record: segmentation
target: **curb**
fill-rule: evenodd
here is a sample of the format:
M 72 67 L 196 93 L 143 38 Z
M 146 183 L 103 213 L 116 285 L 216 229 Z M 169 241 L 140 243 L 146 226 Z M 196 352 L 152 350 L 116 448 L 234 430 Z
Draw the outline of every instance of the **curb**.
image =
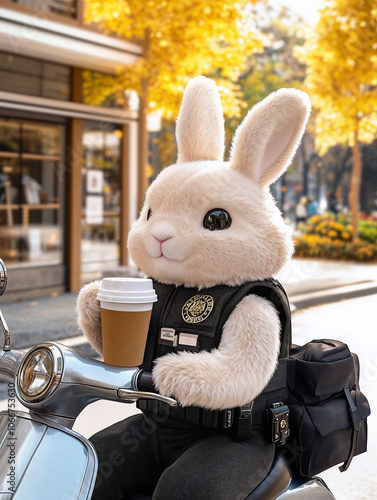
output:
M 314 307 L 352 299 L 377 294 L 377 283 L 373 281 L 374 282 L 367 282 L 357 283 L 350 285 L 335 287 L 331 289 L 320 290 L 320 291 L 289 296 L 292 313 L 298 312 L 311 307 Z

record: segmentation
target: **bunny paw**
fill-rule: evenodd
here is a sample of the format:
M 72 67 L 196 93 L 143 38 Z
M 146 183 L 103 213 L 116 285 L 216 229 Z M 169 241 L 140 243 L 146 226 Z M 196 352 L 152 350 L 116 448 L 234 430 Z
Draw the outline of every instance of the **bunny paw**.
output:
M 84 286 L 80 291 L 77 300 L 76 308 L 78 325 L 88 339 L 92 346 L 102 355 L 102 344 L 101 321 L 101 317 L 100 304 L 96 297 L 101 283 L 100 281 L 94 281 Z
M 159 392 L 164 395 L 173 397 L 178 400 L 181 406 L 199 406 L 209 409 L 223 409 L 233 406 L 233 402 L 229 398 L 223 378 L 224 369 L 222 355 L 217 351 L 212 351 L 211 353 L 207 352 L 196 353 L 184 352 L 177 354 L 169 354 L 158 359 L 153 370 L 153 377 L 155 385 Z

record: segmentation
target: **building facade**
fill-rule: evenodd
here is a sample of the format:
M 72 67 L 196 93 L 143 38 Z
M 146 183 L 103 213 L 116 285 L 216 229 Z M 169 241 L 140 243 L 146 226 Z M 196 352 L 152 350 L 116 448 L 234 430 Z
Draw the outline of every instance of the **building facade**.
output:
M 127 65 L 135 64 L 141 55 L 141 47 L 100 33 L 83 22 L 83 2 L 79 0 L 0 0 L 0 256 L 6 263 L 9 273 L 8 299 L 35 297 L 66 291 L 76 291 L 86 282 L 101 275 L 105 268 L 128 264 L 126 241 L 130 225 L 137 215 L 143 171 L 140 167 L 140 123 L 137 98 L 132 92 L 115 93 L 111 84 L 118 70 Z

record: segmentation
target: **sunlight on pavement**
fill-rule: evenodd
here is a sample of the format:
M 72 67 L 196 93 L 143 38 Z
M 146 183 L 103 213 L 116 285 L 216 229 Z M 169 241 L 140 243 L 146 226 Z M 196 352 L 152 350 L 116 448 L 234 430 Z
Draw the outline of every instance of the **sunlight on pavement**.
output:
M 361 369 L 360 380 L 361 389 L 368 399 L 372 412 L 368 420 L 368 451 L 354 458 L 348 470 L 342 473 L 335 467 L 318 475 L 323 478 L 330 488 L 337 500 L 371 500 L 377 497 L 377 479 L 376 474 L 377 452 L 377 352 L 376 318 L 377 304 L 377 295 L 354 299 L 310 309 L 293 315 L 293 342 L 300 345 L 317 338 L 325 338 L 341 340 L 349 346 L 350 350 L 358 355 Z

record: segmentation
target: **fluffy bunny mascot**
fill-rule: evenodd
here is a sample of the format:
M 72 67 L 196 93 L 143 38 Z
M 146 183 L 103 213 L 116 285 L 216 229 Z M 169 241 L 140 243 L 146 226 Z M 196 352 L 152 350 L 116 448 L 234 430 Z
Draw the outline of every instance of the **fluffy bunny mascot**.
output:
M 198 76 L 187 85 L 177 123 L 176 136 L 178 148 L 177 163 L 163 170 L 147 191 L 144 207 L 129 235 L 128 246 L 133 260 L 146 275 L 154 279 L 159 301 L 153 311 L 143 368 L 152 369 L 154 385 L 161 394 L 176 398 L 181 406 L 175 417 L 147 404 L 140 404 L 142 412 L 99 433 L 91 439 L 99 455 L 99 472 L 93 499 L 131 498 L 133 493 L 149 494 L 155 500 L 222 500 L 244 499 L 268 473 L 274 454 L 274 445 L 266 442 L 261 429 L 255 425 L 245 441 L 235 441 L 229 425 L 219 425 L 220 414 L 249 403 L 262 392 L 275 371 L 279 349 L 280 323 L 276 308 L 270 301 L 252 293 L 240 292 L 248 283 L 273 277 L 290 258 L 293 246 L 290 234 L 269 192 L 269 187 L 287 168 L 301 139 L 311 107 L 307 95 L 295 89 L 282 89 L 270 95 L 249 112 L 234 135 L 229 162 L 224 162 L 224 123 L 219 94 L 214 81 Z M 101 353 L 100 309 L 96 296 L 100 282 L 94 282 L 81 289 L 78 300 L 79 325 L 95 348 Z M 229 311 L 229 298 L 237 296 L 237 304 Z M 210 415 L 212 424 L 207 426 L 203 415 Z M 226 309 L 226 321 L 219 321 Z

